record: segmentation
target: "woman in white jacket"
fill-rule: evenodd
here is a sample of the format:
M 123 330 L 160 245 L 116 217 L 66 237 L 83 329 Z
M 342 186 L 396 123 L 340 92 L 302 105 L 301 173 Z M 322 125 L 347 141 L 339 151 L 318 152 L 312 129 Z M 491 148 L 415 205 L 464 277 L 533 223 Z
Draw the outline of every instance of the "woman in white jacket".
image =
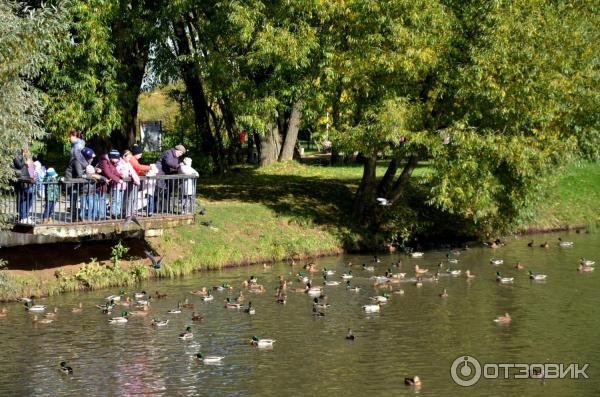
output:
M 195 195 L 195 181 L 192 177 L 184 181 L 182 185 L 182 211 L 185 213 L 192 211 L 192 201 Z M 190 176 L 198 177 L 199 175 L 197 171 L 191 166 L 192 162 L 192 158 L 186 157 L 180 165 L 179 169 L 179 173 Z

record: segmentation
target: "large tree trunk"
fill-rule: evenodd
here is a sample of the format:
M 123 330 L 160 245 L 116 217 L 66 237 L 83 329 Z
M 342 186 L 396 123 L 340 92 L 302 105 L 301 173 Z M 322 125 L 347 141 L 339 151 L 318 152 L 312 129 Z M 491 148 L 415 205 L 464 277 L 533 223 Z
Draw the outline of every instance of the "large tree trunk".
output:
M 231 158 L 229 159 L 231 164 L 241 162 L 241 143 L 239 137 L 239 133 L 235 119 L 235 115 L 231 109 L 231 105 L 228 97 L 224 96 L 219 102 L 219 107 L 221 111 L 229 139 L 229 147 L 231 150 Z
M 293 159 L 294 155 L 294 151 L 297 141 L 300 124 L 302 115 L 301 110 L 301 105 L 300 101 L 295 101 L 292 106 L 290 117 L 287 127 L 287 131 L 281 152 L 279 156 L 279 161 L 288 161 Z
M 377 159 L 376 155 L 370 155 L 369 157 L 365 157 L 365 162 L 363 170 L 363 175 L 358 189 L 355 198 L 353 209 L 353 216 L 362 226 L 370 226 L 374 220 L 374 208 L 376 200 L 375 196 L 376 180 L 376 165 Z
M 218 171 L 221 171 L 221 163 L 220 154 L 214 137 L 211 130 L 209 118 L 208 104 L 206 98 L 203 85 L 196 64 L 188 61 L 180 61 L 180 67 L 181 73 L 188 93 L 191 99 L 195 117 L 195 123 L 200 133 L 202 140 L 201 149 L 205 154 L 210 154 Z M 185 29 L 184 20 L 178 19 L 174 24 L 174 39 L 177 49 L 177 56 L 188 56 L 192 54 Z
M 259 166 L 266 166 L 274 163 L 278 161 L 281 145 L 281 138 L 277 122 L 273 121 L 267 125 L 267 131 L 264 136 L 260 140 L 260 155 Z
M 410 181 L 413 172 L 418 164 L 419 160 L 417 155 L 411 155 L 408 159 L 401 174 L 397 180 L 392 188 L 389 199 L 394 203 L 398 201 L 403 195 Z
M 398 158 L 393 158 L 388 166 L 388 167 L 384 176 L 380 182 L 377 192 L 378 197 L 386 198 L 388 194 L 392 187 L 392 184 L 398 168 Z

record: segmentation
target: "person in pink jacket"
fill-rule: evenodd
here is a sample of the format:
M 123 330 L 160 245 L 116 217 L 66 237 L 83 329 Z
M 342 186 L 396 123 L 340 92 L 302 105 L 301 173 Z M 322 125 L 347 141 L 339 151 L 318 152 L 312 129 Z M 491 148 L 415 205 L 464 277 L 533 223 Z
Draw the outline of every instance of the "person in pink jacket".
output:
M 130 162 L 133 154 L 128 150 L 124 150 L 122 157 L 116 165 L 117 170 L 123 179 L 131 179 L 131 181 L 122 183 L 117 185 L 117 189 L 123 191 L 124 196 L 122 201 L 126 203 L 124 210 L 126 218 L 131 219 L 135 218 L 136 205 L 138 190 L 140 183 L 140 179 Z

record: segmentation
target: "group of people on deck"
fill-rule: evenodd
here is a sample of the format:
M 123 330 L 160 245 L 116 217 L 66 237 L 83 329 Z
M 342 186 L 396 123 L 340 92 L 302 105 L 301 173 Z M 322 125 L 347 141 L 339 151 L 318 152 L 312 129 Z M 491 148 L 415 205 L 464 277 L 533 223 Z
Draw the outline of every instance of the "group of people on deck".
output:
M 140 163 L 143 151 L 137 143 L 129 149 L 120 152 L 114 149 L 98 157 L 93 149 L 87 146 L 81 131 L 71 131 L 69 138 L 71 145 L 69 161 L 65 170 L 64 178 L 60 178 L 54 168 L 45 168 L 39 161 L 35 161 L 28 151 L 24 150 L 17 154 L 13 162 L 17 179 L 16 183 L 18 222 L 25 224 L 35 224 L 37 220 L 31 218 L 30 214 L 36 195 L 44 202 L 41 223 L 48 224 L 53 222 L 56 203 L 60 199 L 62 182 L 64 185 L 71 221 L 93 221 L 109 219 L 135 219 L 137 210 L 145 206 L 144 215 L 151 216 L 156 212 L 168 212 L 172 205 L 176 188 L 182 212 L 189 212 L 192 207 L 192 202 L 195 191 L 193 178 L 187 179 L 180 183 L 153 178 L 145 178 L 142 184 L 140 176 L 153 177 L 159 175 L 183 174 L 195 177 L 199 174 L 191 166 L 192 160 L 187 157 L 180 161 L 186 150 L 182 144 L 164 151 L 156 162 L 148 165 Z

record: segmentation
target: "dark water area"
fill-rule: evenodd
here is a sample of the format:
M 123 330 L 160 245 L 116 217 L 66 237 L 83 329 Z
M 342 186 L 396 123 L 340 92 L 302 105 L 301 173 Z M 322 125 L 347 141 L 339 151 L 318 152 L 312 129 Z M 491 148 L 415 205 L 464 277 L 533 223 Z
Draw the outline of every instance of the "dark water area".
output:
M 103 303 L 106 296 L 117 293 L 117 289 L 71 294 L 35 301 L 59 310 L 52 324 L 32 324 L 33 313 L 26 312 L 21 304 L 7 304 L 8 314 L 0 322 L 4 358 L 0 363 L 0 396 L 119 396 L 138 395 L 161 396 L 273 396 L 277 395 L 376 396 L 574 396 L 596 395 L 600 390 L 599 306 L 600 272 L 581 273 L 576 270 L 581 257 L 600 261 L 600 234 L 559 234 L 574 243 L 573 248 L 558 248 L 556 234 L 518 237 L 499 249 L 475 248 L 460 252 L 458 264 L 448 264 L 445 251 L 427 251 L 422 259 L 414 259 L 401 254 L 381 256 L 381 263 L 370 263 L 372 256 L 350 255 L 317 259 L 316 266 L 337 272 L 328 278 L 341 281 L 340 274 L 353 270 L 352 284 L 363 287 L 359 292 L 349 292 L 343 285 L 323 287 L 331 305 L 323 318 L 312 315 L 312 296 L 288 291 L 286 305 L 276 304 L 274 295 L 279 274 L 294 282 L 289 288 L 301 287 L 295 276 L 301 265 L 277 264 L 267 269 L 254 266 L 202 273 L 184 279 L 149 282 L 135 289 L 167 294 L 166 298 L 152 300 L 148 317 L 131 317 L 126 324 L 109 324 L 108 319 L 119 314 L 121 307 L 108 316 L 94 306 Z M 450 370 L 453 362 L 468 354 L 483 363 L 588 363 L 587 379 L 480 379 L 474 386 L 462 387 L 453 382 Z M 374 289 L 372 275 L 383 275 L 391 263 L 401 261 L 402 266 L 391 270 L 406 273 L 406 278 L 392 287 L 405 290 L 403 295 L 393 295 L 378 314 L 366 314 L 361 306 L 371 303 L 369 297 L 383 293 Z M 226 296 L 233 298 L 251 274 L 268 289 L 264 294 L 244 293 L 256 308 L 255 316 L 224 308 Z M 420 288 L 412 280 L 415 263 L 435 273 L 441 261 L 445 272 L 447 267 L 464 271 L 459 277 L 440 276 L 437 282 L 425 280 Z M 225 282 L 236 287 L 233 292 L 214 292 L 215 300 L 207 303 L 188 292 Z M 205 318 L 200 324 L 191 321 L 192 309 L 183 309 L 182 314 L 166 314 L 186 297 Z M 256 349 L 248 343 L 252 335 L 276 339 L 273 349 Z M 197 352 L 225 357 L 220 365 L 204 365 L 194 357 Z M 416 375 L 423 379 L 421 389 L 404 386 L 404 378 Z M 492 319 L 507 312 L 512 316 L 512 323 L 498 326 Z M 515 280 L 512 284 L 498 284 L 495 279 L 496 270 Z M 170 321 L 166 327 L 158 328 L 150 326 L 153 315 Z M 194 338 L 185 342 L 177 337 L 188 326 L 192 327 Z M 63 359 L 75 370 L 72 375 L 63 375 L 58 368 Z M 528 269 L 548 276 L 544 282 L 530 281 Z M 345 340 L 347 328 L 353 328 L 355 341 Z M 375 266 L 375 272 L 362 271 L 362 262 Z M 501 266 L 490 265 L 492 257 L 505 260 Z M 476 277 L 468 281 L 463 274 L 468 268 Z M 70 312 L 80 302 L 84 305 L 80 314 Z M 546 239 L 551 243 L 547 250 L 537 245 Z M 314 285 L 322 281 L 321 273 L 314 273 Z M 530 238 L 537 240 L 534 249 L 526 246 Z M 523 271 L 513 268 L 518 260 L 524 265 Z M 448 298 L 438 297 L 445 287 Z

